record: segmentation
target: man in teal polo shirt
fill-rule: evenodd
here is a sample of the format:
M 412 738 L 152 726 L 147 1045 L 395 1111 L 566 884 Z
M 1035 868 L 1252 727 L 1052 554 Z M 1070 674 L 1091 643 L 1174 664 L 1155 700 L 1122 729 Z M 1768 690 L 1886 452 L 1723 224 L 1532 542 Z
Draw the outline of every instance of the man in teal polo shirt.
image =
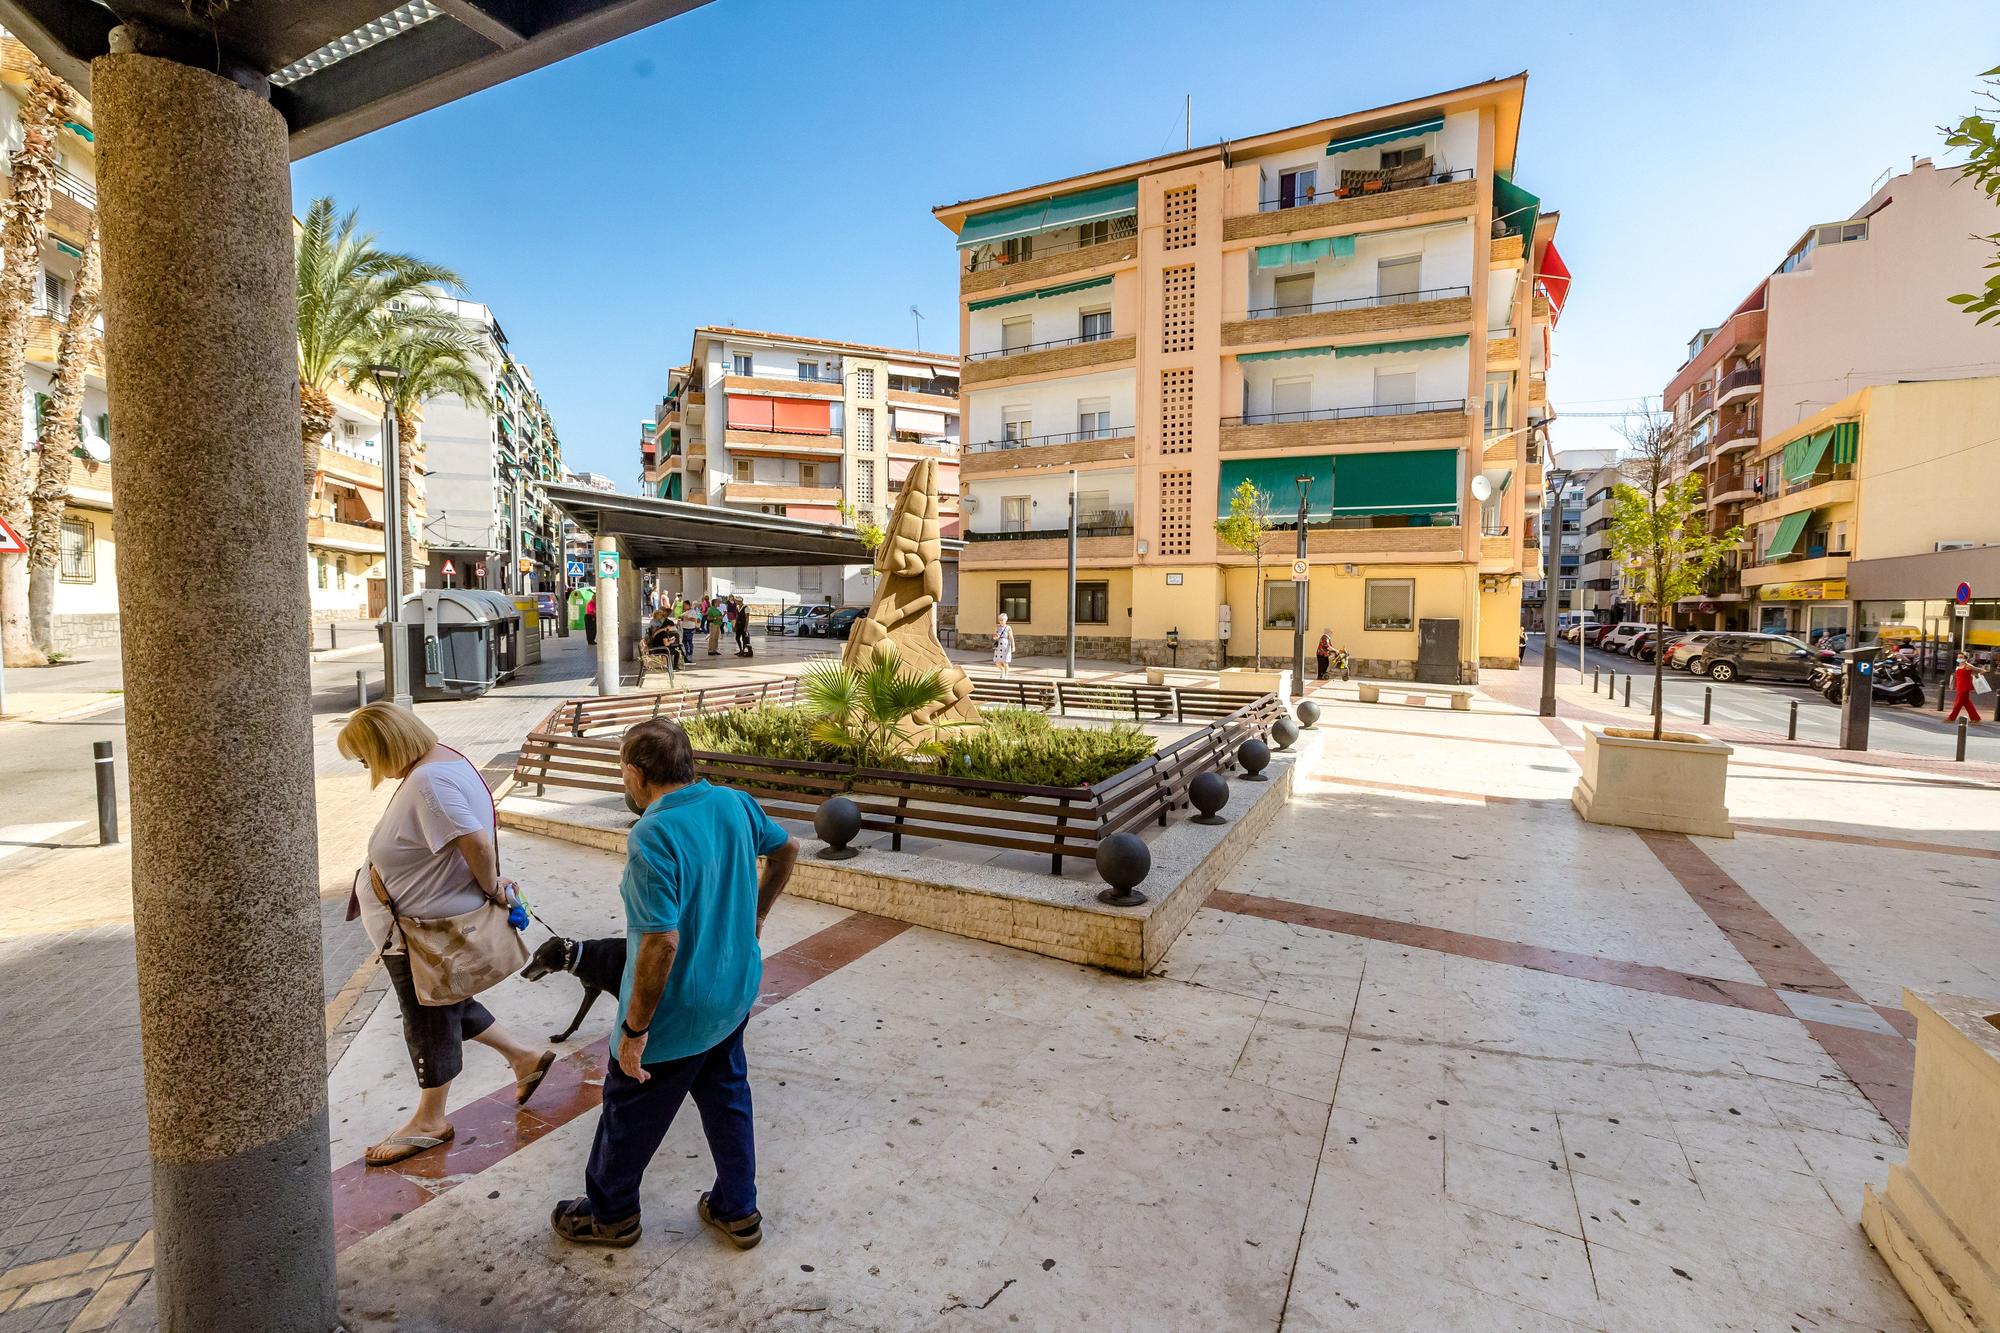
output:
M 742 1037 L 762 979 L 758 934 L 796 864 L 797 847 L 746 793 L 695 780 L 691 744 L 679 725 L 651 719 L 628 730 L 620 752 L 627 800 L 645 813 L 628 834 L 628 854 L 621 887 L 627 930 L 627 956 L 613 1045 L 616 1059 L 606 1075 L 600 1121 L 586 1172 L 586 1195 L 557 1204 L 551 1222 L 558 1236 L 580 1243 L 627 1247 L 641 1236 L 639 1184 L 684 1098 L 694 1098 L 717 1171 L 714 1188 L 699 1197 L 697 1214 L 739 1248 L 751 1248 L 762 1238 L 756 1198 L 754 1128 Z M 767 858 L 761 880 L 756 869 L 759 855 Z

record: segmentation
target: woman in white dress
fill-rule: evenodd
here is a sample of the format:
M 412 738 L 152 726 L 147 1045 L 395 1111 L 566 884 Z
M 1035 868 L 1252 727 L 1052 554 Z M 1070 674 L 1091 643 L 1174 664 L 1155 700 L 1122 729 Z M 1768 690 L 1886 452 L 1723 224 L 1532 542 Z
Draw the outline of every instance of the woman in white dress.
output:
M 993 645 L 993 661 L 996 668 L 1004 674 L 1010 666 L 1015 647 L 1014 635 L 1005 612 L 998 615 Z

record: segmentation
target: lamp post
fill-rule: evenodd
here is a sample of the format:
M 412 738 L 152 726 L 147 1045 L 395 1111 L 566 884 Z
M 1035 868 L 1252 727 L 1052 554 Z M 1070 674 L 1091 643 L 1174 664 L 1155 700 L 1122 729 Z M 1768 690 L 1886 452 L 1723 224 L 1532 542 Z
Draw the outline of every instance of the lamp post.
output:
M 1539 716 L 1550 717 L 1556 716 L 1556 645 L 1555 630 L 1559 600 L 1559 535 L 1563 502 L 1562 492 L 1567 480 L 1567 473 L 1551 468 L 1544 489 L 1551 499 L 1545 532 L 1544 615 L 1542 677 Z
M 1309 492 L 1313 479 L 1309 473 L 1294 478 L 1299 492 L 1294 573 L 1294 640 L 1292 660 L 1292 687 L 1296 697 L 1304 697 L 1304 669 L 1305 629 L 1309 588 L 1309 579 L 1299 575 L 1307 560 L 1307 532 Z
M 1078 509 L 1078 471 L 1071 468 L 1068 504 L 1066 597 L 1067 605 L 1066 632 L 1065 678 L 1074 679 L 1076 672 L 1076 612 Z
M 411 708 L 407 634 L 404 616 L 404 580 L 403 539 L 407 522 L 403 507 L 399 441 L 391 388 L 404 377 L 401 369 L 391 365 L 374 365 L 369 368 L 383 402 L 382 439 L 385 504 L 389 516 L 385 544 L 385 583 L 389 594 L 390 628 L 387 645 L 388 699 L 398 707 Z

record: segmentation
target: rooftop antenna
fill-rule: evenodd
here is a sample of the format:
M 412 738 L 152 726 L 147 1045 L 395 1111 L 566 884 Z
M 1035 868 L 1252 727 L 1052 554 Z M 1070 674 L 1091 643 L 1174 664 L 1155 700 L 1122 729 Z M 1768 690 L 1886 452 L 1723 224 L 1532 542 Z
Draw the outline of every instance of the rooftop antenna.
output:
M 921 350 L 921 323 L 924 318 L 917 306 L 913 304 L 908 308 L 916 324 L 916 339 L 914 350 Z
M 1191 149 L 1192 135 L 1192 96 L 1189 92 L 1185 95 L 1184 110 L 1184 123 L 1185 127 L 1184 142 L 1184 148 Z

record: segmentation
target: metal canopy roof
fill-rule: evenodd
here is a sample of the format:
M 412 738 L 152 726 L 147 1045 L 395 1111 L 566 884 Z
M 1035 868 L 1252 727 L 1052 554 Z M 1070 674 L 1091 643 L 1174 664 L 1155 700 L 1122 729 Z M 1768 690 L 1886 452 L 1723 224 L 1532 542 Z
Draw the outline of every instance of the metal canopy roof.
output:
M 741 567 L 870 564 L 873 558 L 850 528 L 737 510 L 724 507 L 610 493 L 578 485 L 545 484 L 545 495 L 569 518 L 593 537 L 606 534 L 620 538 L 641 567 Z M 964 543 L 948 538 L 945 549 L 956 553 Z
M 247 84 L 268 79 L 272 102 L 287 120 L 295 159 L 548 65 L 697 7 L 703 0 L 332 0 L 0 0 L 0 22 L 71 86 L 89 95 L 89 61 L 108 52 L 111 29 L 126 22 L 163 35 L 174 56 Z

